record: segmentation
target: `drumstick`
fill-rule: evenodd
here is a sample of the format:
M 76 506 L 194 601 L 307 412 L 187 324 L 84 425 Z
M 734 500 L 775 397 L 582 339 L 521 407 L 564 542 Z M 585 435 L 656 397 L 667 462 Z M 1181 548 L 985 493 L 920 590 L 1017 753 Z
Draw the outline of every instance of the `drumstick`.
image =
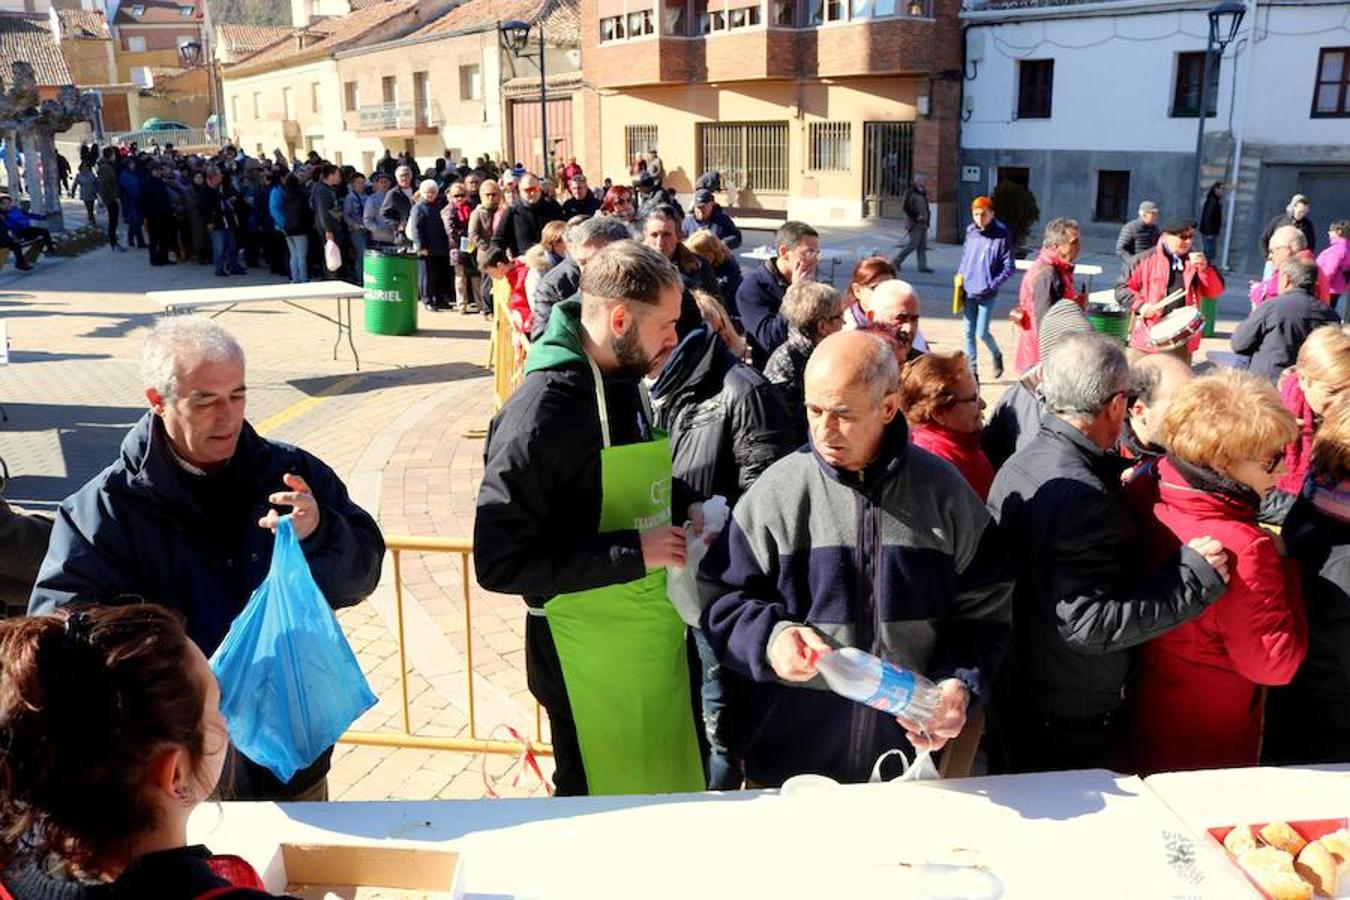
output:
M 1186 289 L 1183 287 L 1167 295 L 1159 301 L 1161 307 L 1157 315 L 1160 317 L 1165 315 L 1170 312 L 1172 306 L 1177 305 L 1178 301 L 1182 301 L 1183 306 L 1186 296 Z

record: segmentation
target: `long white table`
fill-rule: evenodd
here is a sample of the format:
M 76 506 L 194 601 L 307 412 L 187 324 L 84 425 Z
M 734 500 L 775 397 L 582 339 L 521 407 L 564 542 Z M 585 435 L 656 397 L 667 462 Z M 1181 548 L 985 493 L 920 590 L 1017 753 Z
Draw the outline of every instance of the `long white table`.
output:
M 188 840 L 249 859 L 263 874 L 270 890 L 283 886 L 278 842 L 346 845 L 410 841 L 462 852 L 467 898 L 569 898 L 864 897 L 1061 898 L 1232 898 L 1242 883 L 1212 860 L 1198 858 L 1195 838 L 1139 779 L 1096 770 L 905 784 L 850 786 L 789 797 L 771 791 L 641 797 L 460 801 L 413 803 L 251 804 L 204 805 L 193 815 Z
M 341 281 L 315 281 L 301 284 L 280 283 L 275 284 L 188 290 L 146 292 L 147 299 L 160 306 L 165 315 L 187 314 L 200 309 L 214 309 L 212 319 L 240 305 L 266 303 L 282 303 L 333 323 L 338 327 L 333 352 L 335 361 L 344 332 L 355 362 L 355 369 L 359 371 L 359 358 L 353 336 L 352 300 L 364 297 L 364 287 Z M 314 309 L 301 305 L 300 301 L 334 300 L 336 308 L 336 317 L 331 317 Z M 346 321 L 342 320 L 344 300 L 346 309 Z

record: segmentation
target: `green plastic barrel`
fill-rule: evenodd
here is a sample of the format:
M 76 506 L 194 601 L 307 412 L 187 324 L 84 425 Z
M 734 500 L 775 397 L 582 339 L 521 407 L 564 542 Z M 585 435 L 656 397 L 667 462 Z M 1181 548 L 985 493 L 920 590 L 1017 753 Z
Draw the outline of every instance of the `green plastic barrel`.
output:
M 1200 308 L 1204 318 L 1203 337 L 1213 337 L 1215 334 L 1217 318 L 1218 298 L 1201 298 L 1200 303 Z
M 1108 312 L 1089 308 L 1086 315 L 1090 324 L 1095 331 L 1113 338 L 1123 344 L 1127 342 L 1129 316 L 1122 312 Z
M 394 335 L 407 335 L 417 330 L 417 298 L 418 292 L 417 261 L 416 257 L 387 253 L 373 249 L 367 251 L 364 260 L 364 314 L 366 331 L 373 334 Z

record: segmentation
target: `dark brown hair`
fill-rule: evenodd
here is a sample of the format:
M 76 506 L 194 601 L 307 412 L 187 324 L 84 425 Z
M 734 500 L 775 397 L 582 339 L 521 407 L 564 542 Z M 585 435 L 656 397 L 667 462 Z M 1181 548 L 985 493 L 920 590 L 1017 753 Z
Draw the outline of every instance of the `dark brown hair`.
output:
M 143 788 L 153 756 L 168 744 L 184 747 L 196 769 L 204 755 L 201 723 L 206 694 L 187 666 L 189 640 L 178 617 L 161 606 L 135 605 L 62 609 L 53 614 L 0 621 L 0 866 L 7 865 L 17 853 L 41 858 L 51 851 L 75 869 L 89 870 L 156 825 L 156 809 Z
M 903 366 L 900 382 L 900 405 L 910 425 L 924 425 L 932 423 L 935 413 L 953 404 L 958 398 L 955 392 L 956 383 L 963 373 L 969 373 L 968 360 L 964 353 L 959 351 L 950 354 L 924 353 Z
M 844 308 L 851 307 L 858 299 L 854 293 L 853 285 L 874 286 L 883 281 L 897 278 L 898 274 L 893 264 L 886 257 L 872 256 L 860 260 L 853 271 L 848 288 L 844 297 Z

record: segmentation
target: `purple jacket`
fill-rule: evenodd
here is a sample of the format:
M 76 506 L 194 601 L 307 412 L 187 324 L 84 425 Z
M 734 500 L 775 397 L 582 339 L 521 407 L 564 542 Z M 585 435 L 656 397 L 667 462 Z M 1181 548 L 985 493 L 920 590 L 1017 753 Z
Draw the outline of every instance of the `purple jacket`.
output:
M 981 230 L 973 223 L 968 226 L 965 238 L 962 259 L 958 270 L 964 279 L 964 286 L 967 296 L 976 300 L 988 299 L 996 294 L 999 288 L 1015 274 L 1010 234 L 1006 226 L 994 218 L 985 229 Z

